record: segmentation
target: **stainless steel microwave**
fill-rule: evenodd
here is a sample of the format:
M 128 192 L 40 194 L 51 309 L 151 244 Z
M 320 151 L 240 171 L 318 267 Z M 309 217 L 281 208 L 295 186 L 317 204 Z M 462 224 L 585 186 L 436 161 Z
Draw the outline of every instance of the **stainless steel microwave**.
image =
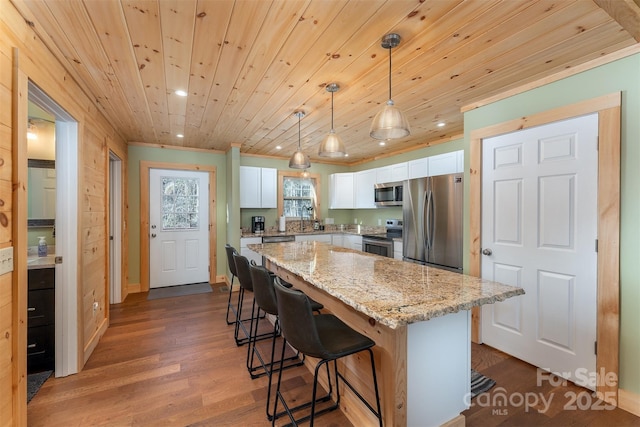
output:
M 375 184 L 374 189 L 374 201 L 376 206 L 402 206 L 403 188 L 403 182 L 392 182 L 394 183 Z

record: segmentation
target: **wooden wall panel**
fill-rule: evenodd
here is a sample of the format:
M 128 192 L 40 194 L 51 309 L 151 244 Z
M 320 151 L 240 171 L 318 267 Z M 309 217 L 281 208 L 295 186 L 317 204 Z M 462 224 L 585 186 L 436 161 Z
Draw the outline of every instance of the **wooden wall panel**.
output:
M 101 113 L 101 109 L 51 53 L 51 41 L 38 25 L 29 26 L 11 2 L 5 1 L 0 9 L 0 113 L 0 197 L 5 203 L 0 212 L 7 215 L 7 233 L 0 231 L 0 247 L 12 245 L 17 249 L 26 247 L 26 194 L 23 183 L 26 179 L 26 155 L 16 154 L 26 142 L 26 123 L 21 123 L 17 118 L 26 116 L 26 81 L 30 79 L 78 121 L 79 143 L 78 259 L 70 262 L 79 266 L 78 285 L 78 337 L 79 371 L 106 329 L 108 284 L 106 279 L 107 251 L 106 221 L 108 173 L 107 141 L 126 166 L 127 158 L 126 142 Z M 26 323 L 22 314 L 22 304 L 26 314 L 26 251 L 18 250 L 14 255 L 16 272 L 0 277 L 0 425 L 27 425 L 26 412 Z M 22 209 L 24 220 L 15 216 L 16 209 Z M 122 188 L 126 189 L 126 167 L 124 167 Z M 94 298 L 100 305 L 93 314 Z M 18 223 L 11 229 L 12 215 Z M 126 230 L 123 230 L 123 242 L 127 241 Z M 123 277 L 127 276 L 126 265 L 123 265 Z M 85 231 L 92 238 L 82 238 Z M 126 246 L 123 251 L 126 260 Z M 7 322 L 6 313 L 10 316 Z

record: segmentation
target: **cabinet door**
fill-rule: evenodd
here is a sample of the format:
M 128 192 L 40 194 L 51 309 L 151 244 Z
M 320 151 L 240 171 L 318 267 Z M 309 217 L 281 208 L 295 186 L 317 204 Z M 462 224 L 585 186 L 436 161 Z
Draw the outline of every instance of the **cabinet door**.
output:
M 296 241 L 312 241 L 328 243 L 332 244 L 332 235 L 330 234 L 312 234 L 310 235 L 296 235 L 295 238 Z
M 330 209 L 352 209 L 354 206 L 354 178 L 353 173 L 337 173 L 330 176 L 330 202 L 331 200 Z
M 240 166 L 240 208 L 261 208 L 261 167 Z
M 460 150 L 456 152 L 457 163 L 456 172 L 457 173 L 463 173 L 464 171 L 464 150 Z
M 355 250 L 362 251 L 362 236 L 358 235 L 345 235 L 345 237 L 347 237 L 349 243 L 348 247 Z
M 394 259 L 397 259 L 402 260 L 403 256 L 403 242 L 401 241 L 394 241 Z
M 343 247 L 344 246 L 343 241 L 343 235 L 341 234 L 333 234 L 332 237 L 332 242 L 331 240 L 332 245 L 337 246 Z
M 391 164 L 392 178 L 392 182 L 402 181 L 408 179 L 408 166 L 407 162 L 402 162 L 404 163 L 400 163 L 392 165 Z
M 261 168 L 261 208 L 277 208 L 277 169 L 273 168 Z
M 434 176 L 453 173 L 457 172 L 457 156 L 456 152 L 451 152 L 429 157 L 428 160 L 429 161 L 428 166 L 429 176 Z
M 428 176 L 428 157 L 412 160 L 408 162 L 408 179 L 420 178 Z
M 369 169 L 371 170 L 366 170 L 355 173 L 355 188 L 354 192 L 355 198 L 355 208 L 360 209 L 371 209 L 376 208 L 374 201 L 374 187 L 376 179 L 376 169 Z
M 388 183 L 393 182 L 392 175 L 392 170 L 391 166 L 384 166 L 386 167 L 381 167 L 376 169 L 376 183 Z

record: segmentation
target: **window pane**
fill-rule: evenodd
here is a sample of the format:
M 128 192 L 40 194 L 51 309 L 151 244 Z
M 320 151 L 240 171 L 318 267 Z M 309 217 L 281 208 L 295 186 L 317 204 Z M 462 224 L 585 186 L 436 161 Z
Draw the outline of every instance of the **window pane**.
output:
M 162 226 L 162 231 L 181 230 L 192 230 L 199 229 L 199 180 L 191 178 L 169 177 L 162 177 L 162 204 L 161 208 Z

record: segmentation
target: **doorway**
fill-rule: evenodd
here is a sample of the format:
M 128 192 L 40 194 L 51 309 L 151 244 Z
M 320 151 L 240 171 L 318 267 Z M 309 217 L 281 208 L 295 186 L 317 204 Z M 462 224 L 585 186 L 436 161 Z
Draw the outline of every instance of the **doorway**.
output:
M 150 288 L 156 288 L 188 284 L 210 282 L 209 271 L 209 263 L 208 224 L 209 174 L 205 172 L 158 169 L 150 169 L 149 218 L 150 258 L 154 263 L 150 268 Z
M 598 122 L 597 113 L 483 139 L 483 185 L 482 262 L 482 278 L 524 288 L 526 294 L 510 300 L 482 306 L 482 341 L 490 346 L 587 388 L 594 389 L 595 370 L 597 254 L 597 156 Z
M 77 311 L 78 303 L 77 282 L 78 272 L 77 253 L 78 231 L 78 125 L 77 121 L 35 84 L 29 80 L 28 85 L 28 100 L 50 114 L 55 120 L 55 139 L 56 179 L 55 234 L 56 238 L 55 251 L 56 260 L 55 273 L 55 377 L 70 375 L 78 372 L 78 318 Z
M 211 165 L 189 164 L 180 164 L 163 162 L 141 161 L 139 173 L 140 179 L 140 292 L 147 292 L 150 288 L 150 241 L 151 237 L 150 208 L 150 170 L 155 169 L 161 169 L 179 171 L 196 171 L 208 173 L 208 218 L 202 220 L 207 223 L 202 225 L 208 230 L 208 257 L 209 281 L 216 281 L 216 264 L 217 260 L 216 249 L 217 242 L 216 211 L 216 167 Z
M 483 140 L 493 136 L 593 113 L 598 113 L 599 148 L 598 153 L 598 169 L 607 173 L 598 174 L 598 207 L 597 302 L 597 341 L 596 370 L 607 374 L 596 377 L 596 390 L 598 397 L 617 406 L 618 395 L 619 319 L 619 266 L 620 258 L 619 247 L 620 213 L 620 143 L 621 93 L 614 93 L 594 99 L 471 131 L 470 136 L 470 174 L 469 203 L 470 219 L 469 274 L 481 277 L 481 249 L 482 236 L 481 229 L 482 207 L 482 152 Z M 471 336 L 474 342 L 481 342 L 479 326 L 480 320 L 480 311 L 474 308 Z M 612 376 L 616 378 L 616 382 L 608 380 Z
M 109 280 L 110 290 L 109 304 L 118 304 L 122 302 L 122 202 L 122 160 L 114 153 L 110 150 L 109 155 Z

